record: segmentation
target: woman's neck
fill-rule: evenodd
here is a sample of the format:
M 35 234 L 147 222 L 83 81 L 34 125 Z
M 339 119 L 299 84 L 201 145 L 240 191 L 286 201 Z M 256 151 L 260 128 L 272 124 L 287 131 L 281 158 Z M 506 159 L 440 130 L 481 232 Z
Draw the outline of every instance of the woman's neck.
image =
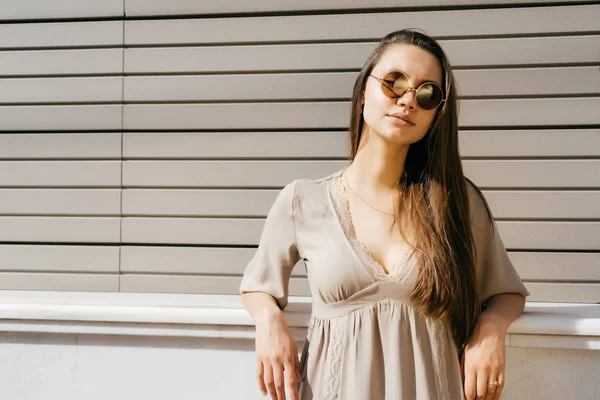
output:
M 398 182 L 404 171 L 404 166 L 409 145 L 393 145 L 385 141 L 378 135 L 364 132 L 361 139 L 361 144 L 357 153 L 352 163 L 348 168 L 346 172 L 347 178 L 353 182 L 356 187 L 373 194 L 379 193 L 383 194 L 393 192 Z

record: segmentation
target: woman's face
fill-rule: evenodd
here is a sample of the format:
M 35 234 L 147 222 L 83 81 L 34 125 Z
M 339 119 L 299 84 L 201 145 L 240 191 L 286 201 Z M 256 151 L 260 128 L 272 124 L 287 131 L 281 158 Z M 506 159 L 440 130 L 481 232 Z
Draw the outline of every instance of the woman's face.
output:
M 373 77 L 368 77 L 363 97 L 364 107 L 363 116 L 366 127 L 388 142 L 400 145 L 407 145 L 417 142 L 425 136 L 436 114 L 436 110 L 426 110 L 419 107 L 415 99 L 415 92 L 410 90 L 401 97 L 393 99 L 386 96 L 381 88 L 381 83 Z M 408 77 L 410 86 L 416 89 L 424 82 L 434 82 L 442 87 L 442 67 L 436 56 L 417 46 L 404 44 L 398 44 L 389 46 L 370 74 L 378 78 L 382 78 L 391 71 L 401 71 Z

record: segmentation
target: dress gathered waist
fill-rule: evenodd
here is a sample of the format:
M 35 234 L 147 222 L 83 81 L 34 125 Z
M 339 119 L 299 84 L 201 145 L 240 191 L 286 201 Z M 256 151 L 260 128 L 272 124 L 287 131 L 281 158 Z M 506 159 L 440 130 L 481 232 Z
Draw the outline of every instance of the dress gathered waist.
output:
M 331 319 L 340 317 L 354 312 L 360 309 L 368 307 L 383 301 L 397 301 L 410 306 L 414 306 L 414 304 L 410 299 L 410 289 L 406 286 L 393 281 L 378 281 L 358 292 L 346 299 L 335 303 L 325 303 L 317 299 L 313 295 L 312 315 L 319 319 Z

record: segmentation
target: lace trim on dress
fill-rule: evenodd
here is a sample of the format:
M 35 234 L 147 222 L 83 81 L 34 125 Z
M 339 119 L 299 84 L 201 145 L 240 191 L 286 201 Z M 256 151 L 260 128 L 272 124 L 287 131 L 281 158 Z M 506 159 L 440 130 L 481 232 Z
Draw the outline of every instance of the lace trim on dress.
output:
M 340 372 L 341 370 L 342 352 L 343 348 L 342 343 L 343 331 L 345 326 L 343 318 L 335 318 L 330 320 L 330 340 L 328 344 L 325 363 L 324 386 L 324 400 L 331 400 L 338 399 L 341 382 Z
M 410 267 L 399 270 L 399 266 L 405 265 L 411 259 L 408 246 L 404 251 L 403 255 L 390 269 L 388 274 L 381 264 L 375 260 L 372 254 L 360 239 L 357 237 L 351 215 L 349 202 L 345 193 L 346 189 L 343 183 L 340 174 L 330 181 L 330 186 L 329 188 L 334 207 L 345 235 L 350 242 L 352 247 L 357 250 L 356 253 L 364 265 L 368 266 L 376 279 L 404 283 L 410 275 L 416 263 L 412 261 Z
M 430 341 L 433 354 L 433 361 L 435 369 L 435 378 L 438 395 L 440 400 L 450 400 L 448 389 L 448 385 L 446 371 L 446 335 L 445 324 L 441 321 L 437 321 L 429 317 L 426 319 L 429 332 Z

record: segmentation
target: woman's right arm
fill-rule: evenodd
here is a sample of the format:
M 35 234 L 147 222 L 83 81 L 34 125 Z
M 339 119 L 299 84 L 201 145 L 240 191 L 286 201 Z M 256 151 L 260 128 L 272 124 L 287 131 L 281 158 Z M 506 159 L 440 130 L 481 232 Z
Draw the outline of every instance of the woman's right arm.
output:
M 288 300 L 289 282 L 293 267 L 301 259 L 297 247 L 294 214 L 295 195 L 297 181 L 293 181 L 281 190 L 268 213 L 256 252 L 246 267 L 239 289 L 245 307 L 254 319 L 256 327 L 256 361 L 258 386 L 263 395 L 270 394 L 271 400 L 286 400 L 286 385 L 291 400 L 298 399 L 296 380 L 300 380 L 300 373 L 297 346 L 290 330 L 285 321 L 282 310 L 286 307 Z
M 297 345 L 281 311 L 274 297 L 266 293 L 260 292 L 250 292 L 242 294 L 242 303 L 254 319 L 256 328 L 256 362 L 258 386 L 263 396 L 270 394 L 272 400 L 286 400 L 285 388 L 287 385 L 290 400 L 298 400 L 298 394 L 296 381 L 301 382 L 300 366 Z

